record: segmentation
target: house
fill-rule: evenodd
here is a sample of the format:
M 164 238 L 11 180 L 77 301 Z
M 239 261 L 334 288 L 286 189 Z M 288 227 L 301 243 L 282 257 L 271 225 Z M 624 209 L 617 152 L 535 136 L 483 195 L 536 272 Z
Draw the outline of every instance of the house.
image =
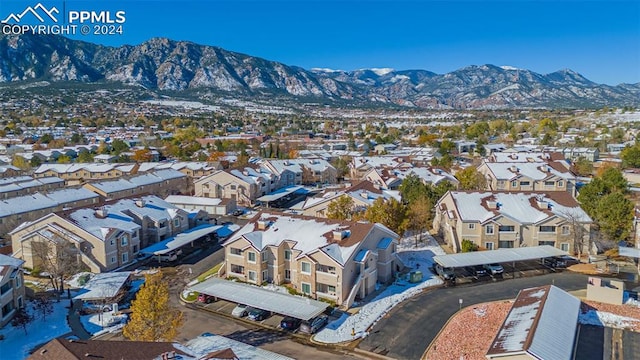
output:
M 17 176 L 21 173 L 20 169 L 14 166 L 10 165 L 3 165 L 1 166 L 0 167 L 0 177 L 13 177 Z
M 65 181 L 56 177 L 47 177 L 35 179 L 29 176 L 20 176 L 14 177 L 0 178 L 0 198 L 4 198 L 4 199 L 13 197 L 26 195 L 38 192 L 44 192 L 61 188 L 65 186 Z
M 185 352 L 183 347 L 170 342 L 115 341 L 97 340 L 71 340 L 61 337 L 50 341 L 29 356 L 27 360 L 81 360 L 94 358 L 94 359 L 117 360 L 126 359 L 149 360 L 172 360 L 183 359 L 190 354 Z
M 520 291 L 489 349 L 486 354 L 487 359 L 539 360 L 564 359 L 574 359 L 574 352 L 576 344 L 579 316 L 581 301 L 568 293 L 552 285 L 547 285 L 539 287 L 526 289 Z
M 134 261 L 141 248 L 181 233 L 189 228 L 188 213 L 154 196 L 146 196 L 138 199 L 123 199 L 95 208 L 84 208 L 56 213 L 49 213 L 31 222 L 25 222 L 9 233 L 11 237 L 14 255 L 26 261 L 26 266 L 33 268 L 41 261 L 34 249 L 34 243 L 44 243 L 51 247 L 59 245 L 63 241 L 74 246 L 79 259 L 94 272 L 110 271 Z
M 25 289 L 23 275 L 23 267 L 24 261 L 20 259 L 6 255 L 0 254 L 0 328 L 7 324 L 15 314 L 16 310 L 24 306 L 25 296 Z
M 573 252 L 577 246 L 582 246 L 590 235 L 590 228 L 592 221 L 571 195 L 565 192 L 488 192 L 448 191 L 436 204 L 433 226 L 444 240 L 456 252 L 460 251 L 460 245 L 463 239 L 470 240 L 478 246 L 490 250 L 501 248 L 514 248 L 526 246 L 550 245 L 568 252 Z
M 565 158 L 574 161 L 578 159 L 583 158 L 592 162 L 599 161 L 599 148 L 592 148 L 580 147 L 578 148 L 566 148 L 562 149 L 562 153 L 564 154 Z
M 213 198 L 230 199 L 239 204 L 246 205 L 253 205 L 256 199 L 277 189 L 276 181 L 276 177 L 271 173 L 258 167 L 246 167 L 242 169 L 231 169 L 219 170 L 209 175 L 202 177 L 194 182 L 195 196 Z
M 260 166 L 276 176 L 278 188 L 294 185 L 329 184 L 335 184 L 337 181 L 337 170 L 327 161 L 323 159 L 317 159 L 299 159 L 277 160 L 268 159 L 263 161 Z
M 271 212 L 261 212 L 223 244 L 225 251 L 225 277 L 236 278 L 249 283 L 260 284 L 267 282 L 278 284 L 287 284 L 297 292 L 316 299 L 323 298 L 348 308 L 356 297 L 363 298 L 374 291 L 376 282 L 387 283 L 394 279 L 394 275 L 400 265 L 396 257 L 396 250 L 398 235 L 382 225 L 362 222 L 340 221 Z
M 500 191 L 542 191 L 546 192 L 555 191 L 560 191 L 567 192 L 574 194 L 575 190 L 576 176 L 567 168 L 555 162 L 523 162 L 519 163 L 509 162 L 489 162 L 485 161 L 478 167 L 478 171 L 487 178 L 487 190 Z
M 188 188 L 188 181 L 187 176 L 180 172 L 172 169 L 165 169 L 130 177 L 100 182 L 86 183 L 83 187 L 98 194 L 103 198 L 107 200 L 112 200 L 145 194 L 153 194 L 162 196 L 166 196 L 170 194 L 176 194 L 185 193 Z

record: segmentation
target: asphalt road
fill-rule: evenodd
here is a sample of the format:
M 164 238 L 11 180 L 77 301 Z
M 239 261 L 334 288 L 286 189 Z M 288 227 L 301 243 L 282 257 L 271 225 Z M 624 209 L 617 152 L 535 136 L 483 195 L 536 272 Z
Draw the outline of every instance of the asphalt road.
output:
M 553 284 L 567 291 L 586 289 L 587 276 L 579 274 L 564 272 L 533 277 L 505 280 L 489 283 L 480 283 L 469 285 L 436 289 L 427 292 L 402 303 L 378 322 L 369 335 L 359 345 L 360 349 L 377 353 L 398 359 L 420 359 L 424 352 L 451 316 L 459 310 L 459 298 L 463 301 L 462 307 L 484 302 L 515 298 L 521 289 L 544 285 Z

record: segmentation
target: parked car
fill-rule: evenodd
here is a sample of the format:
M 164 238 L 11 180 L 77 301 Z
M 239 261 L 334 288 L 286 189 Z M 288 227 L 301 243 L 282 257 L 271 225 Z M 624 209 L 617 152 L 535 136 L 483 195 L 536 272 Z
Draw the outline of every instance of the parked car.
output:
M 548 257 L 543 259 L 543 264 L 550 267 L 555 268 L 565 268 L 567 265 L 566 261 L 563 258 L 559 257 Z
M 244 210 L 238 209 L 237 209 L 232 212 L 233 217 L 234 216 L 240 216 L 244 214 Z
M 283 329 L 292 331 L 297 330 L 301 323 L 301 319 L 296 318 L 287 316 L 288 317 L 284 317 L 279 326 Z
M 265 310 L 254 308 L 249 311 L 248 316 L 247 314 L 248 319 L 256 321 L 261 321 L 265 319 L 270 316 L 269 312 Z
M 453 269 L 454 268 L 447 268 L 443 267 L 439 264 L 436 264 L 435 267 L 436 274 L 445 280 L 455 280 L 455 273 Z
M 243 317 L 248 315 L 248 312 L 252 309 L 246 305 L 242 304 L 238 304 L 232 311 L 232 316 L 237 317 Z
M 565 262 L 566 266 L 570 266 L 581 263 L 580 262 L 580 260 L 574 257 L 567 255 L 565 255 L 557 257 Z
M 198 301 L 202 303 L 208 304 L 213 302 L 215 301 L 215 297 L 202 293 L 200 293 L 198 297 Z
M 484 267 L 489 274 L 492 275 L 502 274 L 504 272 L 504 268 L 499 264 L 497 263 L 494 263 L 490 264 L 484 264 Z
M 487 275 L 487 271 L 485 269 L 482 265 L 477 265 L 473 266 L 469 266 L 464 269 L 472 276 L 478 277 Z
M 310 334 L 314 334 L 325 326 L 328 322 L 328 316 L 324 315 L 319 316 L 311 319 L 307 321 L 302 321 L 299 328 L 300 333 Z

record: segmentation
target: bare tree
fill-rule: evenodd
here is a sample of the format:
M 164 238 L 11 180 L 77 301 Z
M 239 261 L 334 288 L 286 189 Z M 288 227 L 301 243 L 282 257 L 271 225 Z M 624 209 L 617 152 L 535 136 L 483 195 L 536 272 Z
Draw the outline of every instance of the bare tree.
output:
M 42 296 L 38 296 L 35 300 L 35 309 L 41 313 L 43 321 L 44 320 L 46 320 L 46 316 L 51 314 L 53 311 L 53 305 L 49 296 L 45 295 L 40 295 Z
M 564 216 L 570 228 L 571 237 L 573 241 L 574 249 L 580 259 L 585 250 L 585 246 L 588 254 L 591 250 L 592 243 L 591 240 L 591 231 L 587 228 L 584 217 L 584 212 L 574 209 L 569 209 L 562 214 Z
M 25 333 L 26 336 L 27 332 L 27 325 L 33 320 L 33 316 L 27 312 L 25 308 L 23 308 L 25 307 L 19 308 L 14 316 L 11 321 L 11 324 L 15 327 L 22 327 Z
M 42 270 L 49 274 L 53 288 L 60 293 L 64 291 L 64 285 L 63 280 L 65 276 L 71 275 L 76 273 L 82 269 L 82 265 L 78 258 L 78 249 L 70 242 L 56 235 L 48 241 L 32 241 L 31 244 L 33 257 L 36 264 L 42 267 Z

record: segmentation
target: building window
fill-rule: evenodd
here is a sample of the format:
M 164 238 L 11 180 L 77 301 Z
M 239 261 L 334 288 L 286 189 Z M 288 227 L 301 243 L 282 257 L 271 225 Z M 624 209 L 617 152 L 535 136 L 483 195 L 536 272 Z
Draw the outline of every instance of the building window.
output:
M 0 286 L 0 294 L 2 294 L 2 295 L 9 291 L 11 288 L 12 287 L 10 282 L 5 283 L 1 288 Z
M 515 227 L 512 225 L 500 225 L 499 228 L 499 232 L 513 232 L 515 231 Z
M 17 277 L 16 275 L 15 282 L 15 287 L 16 289 L 20 288 L 22 284 L 22 280 L 20 275 L 18 275 Z
M 514 241 L 499 241 L 498 243 L 498 247 L 501 248 L 514 248 Z
M 242 254 L 242 250 L 240 249 L 231 247 L 230 250 L 230 254 L 233 255 L 241 256 Z
M 517 181 L 512 181 L 511 186 L 515 188 L 516 186 L 517 188 L 518 183 Z
M 254 252 L 248 252 L 247 258 L 248 256 L 248 261 L 254 263 L 256 262 L 256 253 Z
M 291 256 L 292 254 L 291 250 L 287 250 L 289 249 L 285 250 L 284 251 L 284 258 L 286 261 L 290 261 L 291 260 Z
M 115 242 L 114 239 L 111 239 L 110 241 L 110 245 L 113 246 L 114 246 Z
M 244 275 L 244 266 L 237 265 L 235 264 L 231 264 L 230 270 L 231 272 L 232 273 Z
M 252 270 L 248 271 L 248 280 L 251 281 L 255 282 L 256 280 L 256 275 L 257 275 L 255 271 L 250 271 Z
M 312 294 L 311 293 L 311 285 L 308 283 L 302 283 L 301 285 L 302 293 L 308 295 Z
M 539 232 L 544 233 L 555 233 L 556 231 L 556 227 L 554 226 L 540 226 L 539 228 Z
M 122 256 L 122 263 L 127 263 L 128 261 L 128 253 L 123 253 Z
M 553 186 L 555 185 L 554 181 L 545 181 L 544 184 L 546 186 Z
M 174 227 L 179 227 L 180 225 L 180 220 L 178 219 L 174 219 Z
M 557 187 L 562 187 L 564 186 L 563 181 L 558 181 L 557 183 Z
M 126 246 L 128 244 L 128 240 L 127 236 L 122 236 L 121 239 L 121 246 Z
M 112 256 L 111 259 L 111 264 L 116 263 L 117 260 L 115 256 Z
M 327 292 L 330 293 L 335 293 L 336 289 L 335 286 L 331 285 L 328 285 L 327 288 Z
M 475 223 L 471 223 L 469 224 L 468 225 L 468 229 L 475 229 Z
M 561 250 L 567 252 L 569 251 L 569 245 L 571 244 L 567 243 L 561 243 Z
M 262 273 L 262 277 L 261 281 L 263 282 L 268 281 L 268 270 L 263 270 Z
M 521 181 L 520 184 L 520 186 L 530 186 L 530 182 L 528 181 Z
M 494 246 L 493 242 L 486 242 L 485 244 L 485 248 L 488 250 L 493 250 L 493 244 Z
M 539 241 L 538 244 L 538 246 L 542 246 L 547 245 L 555 247 L 555 242 L 553 241 Z
M 301 269 L 302 273 L 310 274 L 311 272 L 311 264 L 307 262 L 301 262 Z
M 285 280 L 291 280 L 291 271 L 289 269 L 285 269 L 284 274 L 284 276 Z
M 232 185 L 230 186 L 231 190 L 236 190 L 236 185 Z
M 268 261 L 269 258 L 268 253 L 267 251 L 261 253 L 261 260 L 263 263 Z
M 562 235 L 569 235 L 570 233 L 570 227 L 568 225 L 564 225 L 561 227 L 561 231 Z
M 487 235 L 491 235 L 494 234 L 494 226 L 492 225 L 486 225 L 485 228 L 485 232 Z

